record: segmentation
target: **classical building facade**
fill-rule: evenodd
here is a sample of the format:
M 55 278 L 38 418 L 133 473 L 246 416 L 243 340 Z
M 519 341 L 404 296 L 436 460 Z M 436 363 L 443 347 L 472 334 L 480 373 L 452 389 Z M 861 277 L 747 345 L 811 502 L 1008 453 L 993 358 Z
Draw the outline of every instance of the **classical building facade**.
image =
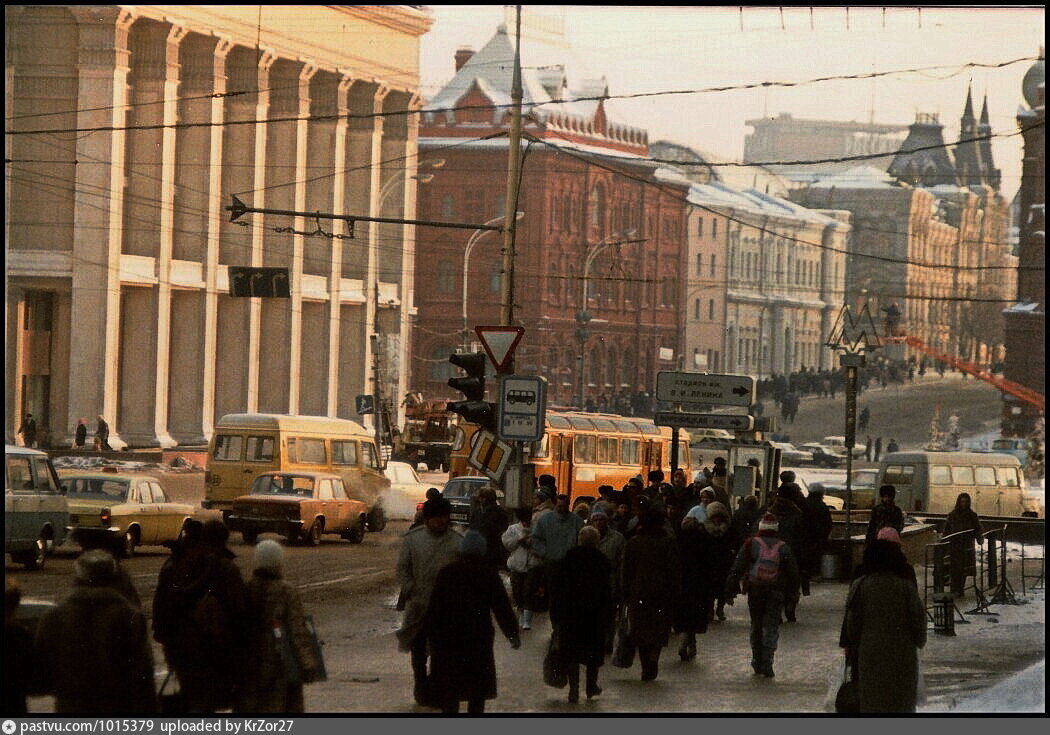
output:
M 514 321 L 527 329 L 514 359 L 516 372 L 545 375 L 549 382 L 548 403 L 565 406 L 654 390 L 656 371 L 680 366 L 680 265 L 685 224 L 686 183 L 656 181 L 656 166 L 647 161 L 647 132 L 615 121 L 604 104 L 607 88 L 603 79 L 576 79 L 557 32 L 545 38 L 523 35 L 521 47 L 523 74 L 523 165 L 516 246 Z M 479 224 L 502 224 L 505 202 L 513 40 L 503 25 L 481 50 L 457 52 L 455 76 L 426 105 L 419 141 L 420 161 L 441 161 L 430 182 L 419 189 L 419 217 Z M 447 362 L 450 352 L 475 349 L 474 325 L 500 324 L 503 235 L 487 230 L 419 230 L 415 296 L 419 312 L 415 330 L 413 388 L 429 397 L 459 397 L 445 382 L 456 370 Z
M 850 250 L 846 265 L 846 299 L 852 305 L 868 300 L 874 316 L 895 302 L 902 311 L 905 331 L 934 347 L 964 359 L 988 365 L 1002 359 L 1004 348 L 1003 322 L 997 308 L 1012 290 L 1013 257 L 1009 245 L 1009 204 L 999 192 L 999 174 L 988 150 L 972 142 L 955 146 L 955 157 L 944 143 L 942 126 L 936 116 L 920 114 L 886 172 L 870 166 L 860 166 L 825 178 L 791 193 L 791 199 L 805 206 L 847 210 L 854 216 Z M 963 131 L 978 131 L 969 95 L 960 125 Z M 910 353 L 901 344 L 886 348 L 886 354 L 900 358 Z M 981 125 L 987 124 L 987 108 L 985 104 Z
M 1006 353 L 1005 376 L 1045 395 L 1045 81 L 1045 65 L 1041 48 L 1040 58 L 1028 71 L 1023 81 L 1023 94 L 1026 104 L 1018 111 L 1017 122 L 1023 131 L 1024 149 L 1021 186 L 1018 194 L 1019 206 L 1019 241 L 1016 302 L 1006 310 Z M 1002 425 L 1003 434 L 1025 436 L 1032 432 L 1041 414 L 1035 407 L 1004 394 Z
M 251 411 L 354 417 L 354 395 L 371 392 L 372 334 L 386 366 L 395 365 L 387 391 L 403 392 L 412 286 L 411 232 L 361 221 L 350 235 L 344 222 L 251 214 L 232 224 L 224 210 L 234 195 L 256 208 L 412 218 L 416 181 L 404 167 L 416 158 L 418 115 L 400 113 L 419 109 L 418 48 L 431 16 L 414 6 L 7 6 L 6 13 L 7 203 L 5 221 L 6 257 L 7 440 L 11 442 L 18 415 L 29 409 L 50 432 L 53 445 L 68 444 L 79 417 L 106 416 L 113 446 L 165 446 L 202 443 L 224 413 Z M 289 268 L 290 299 L 234 298 L 228 294 L 228 268 L 235 265 Z

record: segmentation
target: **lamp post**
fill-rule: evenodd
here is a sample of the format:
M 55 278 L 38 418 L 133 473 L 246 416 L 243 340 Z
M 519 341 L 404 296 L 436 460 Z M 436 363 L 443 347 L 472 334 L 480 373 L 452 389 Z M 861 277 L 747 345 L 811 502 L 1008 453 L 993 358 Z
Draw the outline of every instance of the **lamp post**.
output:
M 467 308 L 469 262 L 470 255 L 474 247 L 483 236 L 492 230 L 477 229 L 473 232 L 468 240 L 464 251 L 462 297 L 462 348 L 465 353 L 468 347 L 467 341 L 469 337 Z M 485 226 L 494 225 L 504 221 L 505 217 L 502 215 L 485 222 Z M 519 220 L 524 216 L 524 212 L 518 211 L 515 219 Z
M 611 246 L 624 244 L 625 239 L 636 235 L 637 229 L 631 229 L 617 234 L 611 235 L 590 246 L 586 255 L 583 269 L 582 298 L 581 306 L 576 315 L 577 326 L 576 335 L 579 346 L 577 361 L 578 383 L 578 399 L 576 403 L 582 411 L 584 407 L 585 395 L 585 344 L 590 335 L 590 331 L 586 325 L 592 319 L 589 310 L 589 273 L 590 267 L 597 255 L 605 249 Z

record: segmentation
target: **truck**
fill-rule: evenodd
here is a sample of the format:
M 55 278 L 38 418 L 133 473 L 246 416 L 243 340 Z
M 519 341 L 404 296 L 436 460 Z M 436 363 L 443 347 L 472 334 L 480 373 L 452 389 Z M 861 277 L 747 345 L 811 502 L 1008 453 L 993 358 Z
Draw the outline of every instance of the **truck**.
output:
M 409 463 L 415 468 L 419 462 L 425 463 L 430 470 L 448 471 L 457 416 L 446 411 L 446 400 L 427 400 L 416 394 L 409 394 L 405 400 L 405 422 L 400 432 L 395 432 L 392 459 Z

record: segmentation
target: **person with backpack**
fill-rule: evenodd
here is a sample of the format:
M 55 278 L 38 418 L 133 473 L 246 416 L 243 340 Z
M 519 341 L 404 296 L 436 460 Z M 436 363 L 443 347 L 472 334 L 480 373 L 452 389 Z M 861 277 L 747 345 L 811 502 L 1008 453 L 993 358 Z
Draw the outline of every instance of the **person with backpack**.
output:
M 779 628 L 786 590 L 797 589 L 799 582 L 798 565 L 789 545 L 778 537 L 778 520 L 772 513 L 766 513 L 759 523 L 758 535 L 746 539 L 735 559 L 726 584 L 726 598 L 733 599 L 742 580 L 748 599 L 748 607 L 751 621 L 750 640 L 752 651 L 751 665 L 755 675 L 770 678 L 774 677 L 773 660 L 779 637 Z
M 238 568 L 233 562 L 234 554 L 225 546 L 230 532 L 220 520 L 209 520 L 203 524 L 198 538 L 188 537 L 184 546 L 173 551 L 173 559 L 162 568 L 153 603 L 154 639 L 161 643 L 169 668 L 174 670 L 189 713 L 211 713 L 232 707 L 243 667 L 247 600 L 245 584 Z

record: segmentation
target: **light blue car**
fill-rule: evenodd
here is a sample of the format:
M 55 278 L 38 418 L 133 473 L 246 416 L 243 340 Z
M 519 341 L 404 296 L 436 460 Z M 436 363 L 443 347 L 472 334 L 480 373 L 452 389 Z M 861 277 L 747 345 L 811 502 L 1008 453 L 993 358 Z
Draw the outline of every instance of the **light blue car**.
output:
M 53 549 L 65 541 L 69 522 L 68 503 L 58 477 L 47 454 L 41 451 L 10 445 L 5 445 L 5 503 L 4 524 L 5 553 L 10 554 L 12 560 L 31 570 L 41 568 Z

